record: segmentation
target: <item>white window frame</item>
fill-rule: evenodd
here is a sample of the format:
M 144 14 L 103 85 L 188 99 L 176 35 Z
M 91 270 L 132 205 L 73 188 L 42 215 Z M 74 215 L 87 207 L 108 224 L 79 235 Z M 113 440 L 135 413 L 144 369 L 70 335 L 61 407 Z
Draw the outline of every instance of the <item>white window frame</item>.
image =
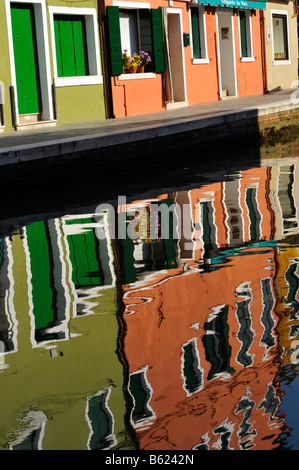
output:
M 253 62 L 256 60 L 253 54 L 252 30 L 252 12 L 249 10 L 241 10 L 245 12 L 246 24 L 246 28 L 247 44 L 250 48 L 250 55 L 247 57 L 242 57 L 241 33 L 240 16 L 240 11 L 238 11 L 238 18 L 239 34 L 239 38 L 240 58 L 241 62 Z
M 206 64 L 210 62 L 208 55 L 207 43 L 206 24 L 205 8 L 204 6 L 200 6 L 192 5 L 192 8 L 198 8 L 199 14 L 199 27 L 200 41 L 203 47 L 204 51 L 204 57 L 199 59 L 193 57 L 193 46 L 192 31 L 191 12 L 191 8 L 190 6 L 189 13 L 189 29 L 191 33 L 190 36 L 191 56 L 193 65 L 194 64 Z
M 271 23 L 272 43 L 272 51 L 273 65 L 286 65 L 291 64 L 290 46 L 289 33 L 289 20 L 288 11 L 286 10 L 281 10 L 271 9 Z M 286 17 L 286 26 L 287 30 L 286 34 L 287 36 L 287 40 L 288 54 L 289 58 L 285 60 L 275 60 L 274 55 L 274 43 L 273 24 L 273 15 L 287 16 Z
M 88 85 L 103 84 L 103 79 L 101 69 L 100 57 L 99 38 L 97 32 L 97 18 L 96 9 L 91 8 L 61 7 L 51 6 L 47 9 L 49 10 L 52 52 L 54 64 L 53 63 L 54 75 L 54 82 L 56 87 L 83 85 Z M 77 15 L 84 16 L 86 21 L 86 38 L 88 55 L 89 75 L 84 76 L 62 77 L 58 77 L 54 26 L 54 14 Z
M 118 9 L 131 9 L 135 10 L 144 9 L 148 9 L 148 11 L 151 7 L 151 4 L 149 3 L 138 2 L 134 2 L 118 0 L 113 0 L 113 6 L 116 6 L 120 8 Z M 157 73 L 153 72 L 144 72 L 146 73 L 122 74 L 118 76 L 118 80 L 131 80 L 142 79 L 155 78 Z

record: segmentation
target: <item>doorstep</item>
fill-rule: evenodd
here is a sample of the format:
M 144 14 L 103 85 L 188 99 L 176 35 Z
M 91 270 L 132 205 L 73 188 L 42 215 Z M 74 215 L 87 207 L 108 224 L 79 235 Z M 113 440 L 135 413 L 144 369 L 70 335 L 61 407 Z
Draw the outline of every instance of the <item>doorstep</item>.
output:
M 188 101 L 179 101 L 175 102 L 170 102 L 166 103 L 166 110 L 170 110 L 189 106 L 189 105 Z
M 41 121 L 29 122 L 23 123 L 21 122 L 15 126 L 15 128 L 17 131 L 26 130 L 31 130 L 40 129 L 46 127 L 52 127 L 56 126 L 57 121 L 55 120 L 50 120 L 46 121 Z

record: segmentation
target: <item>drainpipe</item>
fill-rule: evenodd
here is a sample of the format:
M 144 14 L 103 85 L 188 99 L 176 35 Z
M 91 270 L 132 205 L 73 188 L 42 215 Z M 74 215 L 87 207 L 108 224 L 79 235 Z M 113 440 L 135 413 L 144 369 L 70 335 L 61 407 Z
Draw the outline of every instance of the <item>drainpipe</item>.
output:
M 264 14 L 263 10 L 260 10 L 260 17 L 261 37 L 261 44 L 262 64 L 263 85 L 263 91 L 265 94 L 269 93 L 267 79 L 267 70 L 266 55 L 266 51 L 265 30 L 265 21 Z
M 218 100 L 220 100 L 222 99 L 220 89 L 220 82 L 219 63 L 219 58 L 217 40 L 217 34 L 215 31 L 214 35 L 215 49 L 216 69 L 217 85 L 217 90 Z
M 112 92 L 111 81 L 111 76 L 108 70 L 107 55 L 106 33 L 107 29 L 107 17 L 105 13 L 105 0 L 98 0 L 99 19 L 99 23 L 101 32 L 101 39 L 103 59 L 102 64 L 103 62 L 103 72 L 102 70 L 104 81 L 104 89 L 105 99 L 107 114 L 108 119 L 115 118 L 113 106 Z

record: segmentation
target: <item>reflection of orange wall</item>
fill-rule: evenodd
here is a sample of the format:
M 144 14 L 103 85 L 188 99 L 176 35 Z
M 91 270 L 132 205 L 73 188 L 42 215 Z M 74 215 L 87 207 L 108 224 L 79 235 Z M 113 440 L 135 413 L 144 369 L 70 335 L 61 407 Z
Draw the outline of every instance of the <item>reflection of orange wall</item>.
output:
M 150 404 L 156 417 L 147 429 L 139 428 L 138 432 L 141 448 L 152 449 L 189 449 L 202 442 L 202 436 L 208 432 L 209 448 L 217 447 L 220 437 L 212 432 L 225 421 L 231 429 L 230 447 L 237 449 L 242 447 L 242 439 L 237 435 L 246 412 L 237 410 L 238 403 L 246 396 L 249 401 L 254 400 L 249 420 L 253 445 L 261 449 L 272 449 L 281 429 L 274 418 L 271 425 L 270 416 L 260 404 L 265 400 L 268 384 L 272 384 L 278 369 L 272 360 L 276 352 L 276 346 L 268 348 L 263 342 L 264 327 L 261 318 L 264 306 L 260 280 L 269 279 L 272 291 L 275 265 L 273 247 L 246 247 L 246 258 L 240 254 L 223 259 L 223 267 L 206 272 L 201 271 L 199 262 L 202 258 L 201 225 L 195 225 L 196 248 L 193 254 L 193 259 L 182 261 L 182 266 L 167 272 L 156 272 L 144 279 L 140 284 L 124 286 L 125 319 L 127 327 L 125 350 L 131 374 L 147 366 L 147 379 L 153 391 Z M 228 344 L 231 349 L 230 366 L 233 370 L 212 379 L 208 378 L 211 366 L 207 358 L 203 340 L 206 334 L 205 325 L 214 308 L 222 305 L 228 306 Z M 245 244 L 250 241 L 248 208 L 245 203 L 246 189 L 253 186 L 257 188 L 257 205 L 261 213 L 261 240 L 270 240 L 272 223 L 270 210 L 267 204 L 268 184 L 269 177 L 267 168 L 255 168 L 241 172 L 239 180 L 238 201 L 241 210 Z M 214 223 L 217 228 L 217 241 L 219 248 L 228 245 L 227 215 L 224 193 L 230 191 L 229 182 L 208 184 L 181 194 L 177 201 L 189 201 L 194 224 L 199 220 L 198 205 L 200 200 L 212 200 L 214 211 Z M 182 363 L 183 345 L 195 338 L 203 376 L 203 388 L 189 397 L 183 386 Z M 242 343 L 240 336 L 240 323 L 236 313 L 238 303 L 245 298 L 235 289 L 243 283 L 247 284 L 251 292 L 250 313 L 250 329 L 253 337 L 248 354 L 253 362 L 246 367 L 237 359 Z M 277 323 L 277 314 L 271 311 L 273 322 Z M 267 438 L 273 431 L 273 438 Z
M 270 448 L 274 445 L 268 441 L 262 444 L 261 438 L 269 433 L 267 425 L 269 416 L 257 409 L 265 397 L 267 386 L 273 379 L 276 369 L 271 362 L 272 354 L 265 358 L 266 348 L 261 342 L 263 330 L 260 320 L 262 309 L 260 280 L 266 277 L 264 268 L 269 266 L 270 253 L 259 253 L 246 257 L 246 270 L 243 256 L 231 258 L 226 267 L 209 273 L 189 272 L 188 268 L 169 272 L 168 277 L 161 275 L 154 285 L 135 290 L 128 290 L 125 296 L 127 332 L 125 349 L 131 373 L 148 365 L 147 378 L 153 390 L 152 398 L 150 404 L 157 418 L 147 431 L 139 432 L 141 448 L 162 449 L 187 449 L 199 443 L 203 434 L 217 427 L 227 418 L 229 422 L 235 423 L 235 434 L 244 412 L 236 415 L 236 404 L 246 393 L 246 387 L 250 387 L 254 400 L 258 400 L 251 418 L 258 435 L 254 440 L 259 443 L 259 448 Z M 223 304 L 228 305 L 229 344 L 232 350 L 230 365 L 236 372 L 225 379 L 215 379 L 208 382 L 207 378 L 211 365 L 206 359 L 202 340 L 205 334 L 204 325 L 214 306 Z M 253 358 L 253 365 L 245 369 L 236 359 L 241 344 L 237 336 L 240 328 L 236 316 L 236 302 L 243 299 L 235 296 L 235 288 L 244 281 L 251 281 L 253 300 L 250 307 L 254 340 L 249 352 Z M 204 389 L 188 398 L 183 387 L 183 379 L 181 373 L 182 345 L 193 338 L 197 338 L 197 346 L 204 375 Z M 233 438 L 237 443 L 237 434 Z

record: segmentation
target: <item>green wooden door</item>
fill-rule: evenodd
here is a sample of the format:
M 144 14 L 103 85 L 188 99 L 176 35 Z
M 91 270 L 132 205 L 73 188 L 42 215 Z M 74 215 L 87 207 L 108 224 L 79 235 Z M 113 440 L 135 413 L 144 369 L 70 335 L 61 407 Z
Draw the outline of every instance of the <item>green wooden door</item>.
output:
M 27 4 L 11 3 L 11 14 L 14 54 L 19 114 L 37 113 L 41 111 L 41 99 L 37 47 L 35 26 L 34 13 L 34 9 L 32 4 Z

